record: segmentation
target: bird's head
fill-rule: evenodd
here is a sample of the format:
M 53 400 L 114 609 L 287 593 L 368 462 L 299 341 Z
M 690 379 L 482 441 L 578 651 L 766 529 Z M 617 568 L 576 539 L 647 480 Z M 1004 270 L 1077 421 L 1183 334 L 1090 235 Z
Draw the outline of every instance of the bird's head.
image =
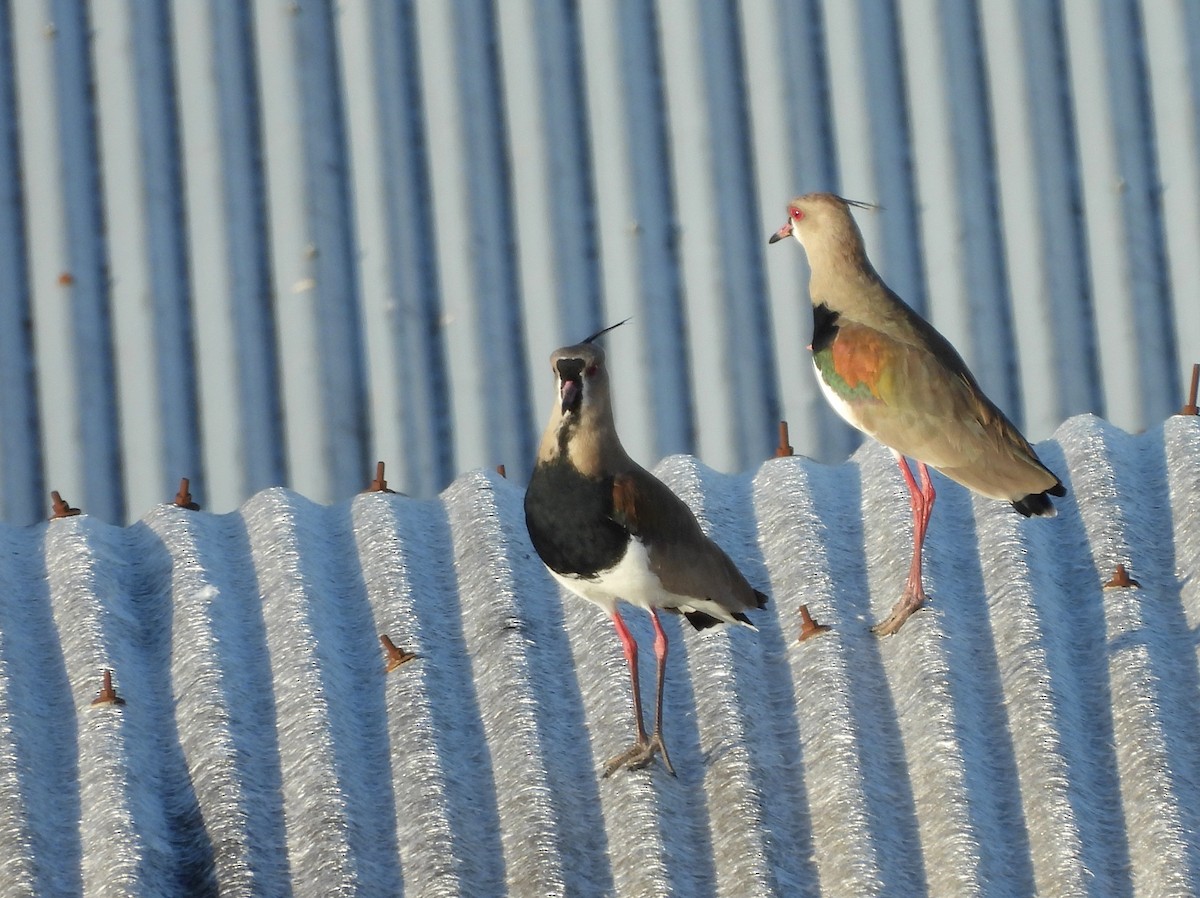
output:
M 608 378 L 603 350 L 598 346 L 586 343 L 557 349 L 551 356 L 551 367 L 557 381 L 558 397 L 558 413 L 563 420 L 573 419 L 578 420 L 587 411 L 592 412 L 600 401 L 608 403 Z
M 556 383 L 556 398 L 538 457 L 543 459 L 563 454 L 581 437 L 581 445 L 570 450 L 572 455 L 585 444 L 594 444 L 613 432 L 613 424 L 608 373 L 603 349 L 592 341 L 611 328 L 607 328 L 578 344 L 557 349 L 550 357 L 550 364 Z
M 859 208 L 877 208 L 871 204 L 851 200 L 829 193 L 814 193 L 795 198 L 787 206 L 787 222 L 769 238 L 769 243 L 773 244 L 789 236 L 795 237 L 811 256 L 820 243 L 830 242 L 835 245 L 862 246 L 862 237 L 850 211 L 851 206 Z

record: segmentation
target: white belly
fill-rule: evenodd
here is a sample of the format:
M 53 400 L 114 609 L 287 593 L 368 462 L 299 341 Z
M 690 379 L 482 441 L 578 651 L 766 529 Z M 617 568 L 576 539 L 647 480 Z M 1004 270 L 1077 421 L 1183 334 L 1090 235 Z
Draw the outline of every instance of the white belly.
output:
M 706 598 L 678 595 L 665 590 L 658 576 L 651 571 L 646 548 L 638 539 L 631 539 L 624 555 L 614 566 L 589 579 L 562 575 L 551 571 L 556 580 L 572 592 L 598 605 L 612 615 L 618 599 L 647 610 L 654 608 L 676 608 L 683 612 L 700 611 L 728 623 L 742 623 L 734 619 L 729 611 L 715 601 Z
M 869 431 L 864 428 L 853 406 L 848 403 L 829 386 L 824 379 L 814 359 L 813 366 L 817 381 L 823 394 L 830 405 L 840 417 L 853 427 L 870 435 Z
M 624 555 L 614 566 L 589 579 L 562 575 L 552 571 L 554 577 L 571 591 L 599 605 L 611 614 L 617 601 L 622 600 L 642 608 L 657 607 L 674 604 L 669 593 L 664 590 L 658 577 L 651 572 L 646 548 L 638 539 L 631 539 Z

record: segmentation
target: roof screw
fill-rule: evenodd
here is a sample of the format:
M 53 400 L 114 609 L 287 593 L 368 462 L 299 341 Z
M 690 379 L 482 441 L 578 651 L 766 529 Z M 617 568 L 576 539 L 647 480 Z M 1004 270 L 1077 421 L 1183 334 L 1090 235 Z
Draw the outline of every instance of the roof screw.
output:
M 190 491 L 190 479 L 185 477 L 181 479 L 179 489 L 173 501 L 176 506 L 186 509 L 195 511 L 201 508 L 194 500 Z
M 786 421 L 780 421 L 779 426 L 779 444 L 775 452 L 775 457 L 786 457 L 794 455 L 794 449 L 789 440 L 789 436 L 788 425 Z
M 404 651 L 397 647 L 387 634 L 380 634 L 380 641 L 387 653 L 386 671 L 390 672 L 400 666 L 416 658 L 417 654 Z
M 370 492 L 394 493 L 394 491 L 388 488 L 385 476 L 385 465 L 383 461 L 378 461 L 376 467 L 376 475 L 374 479 L 365 491 Z
M 81 514 L 80 509 L 71 507 L 61 496 L 58 491 L 52 491 L 51 494 L 53 515 L 52 513 L 50 520 L 73 516 Z
M 1104 588 L 1140 588 L 1140 582 L 1130 577 L 1123 563 L 1118 563 L 1114 575 L 1109 581 L 1104 584 Z
M 505 465 L 503 464 L 497 464 L 496 469 L 497 473 L 503 478 L 507 477 Z
M 1190 415 L 1194 416 L 1198 414 L 1197 400 L 1200 387 L 1200 364 L 1194 364 L 1192 370 L 1188 402 L 1179 412 L 1180 415 Z
M 809 611 L 807 604 L 802 604 L 799 609 L 802 621 L 801 629 L 798 637 L 798 641 L 802 642 L 831 630 L 831 626 L 817 623 L 812 617 Z
M 96 698 L 90 703 L 93 705 L 108 704 L 125 705 L 125 700 L 117 695 L 112 682 L 112 671 L 106 668 L 103 673 L 102 687 Z

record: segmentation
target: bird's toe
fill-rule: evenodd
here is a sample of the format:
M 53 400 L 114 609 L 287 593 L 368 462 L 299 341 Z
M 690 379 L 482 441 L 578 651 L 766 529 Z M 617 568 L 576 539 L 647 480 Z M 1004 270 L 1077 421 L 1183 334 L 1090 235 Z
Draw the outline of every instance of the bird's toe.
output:
M 871 628 L 871 632 L 877 636 L 888 636 L 896 633 L 913 613 L 923 607 L 927 597 L 922 589 L 907 590 L 896 603 L 887 618 Z
M 619 769 L 639 770 L 648 767 L 656 756 L 660 756 L 667 771 L 672 776 L 676 775 L 665 744 L 660 732 L 656 732 L 648 740 L 636 742 L 623 752 L 611 758 L 606 762 L 603 776 L 607 777 Z

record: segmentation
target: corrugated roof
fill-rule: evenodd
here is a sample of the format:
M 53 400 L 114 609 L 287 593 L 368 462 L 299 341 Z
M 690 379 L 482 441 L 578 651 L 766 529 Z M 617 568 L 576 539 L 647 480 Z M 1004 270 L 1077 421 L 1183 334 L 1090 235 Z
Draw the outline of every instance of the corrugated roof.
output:
M 672 456 L 656 468 L 772 601 L 749 630 L 696 634 L 672 617 L 665 727 L 678 777 L 660 768 L 599 777 L 601 762 L 631 738 L 629 685 L 619 644 L 602 612 L 555 587 L 526 540 L 520 486 L 480 470 L 462 475 L 433 501 L 373 492 L 326 507 L 279 487 L 258 493 L 236 512 L 219 515 L 160 505 L 124 529 L 84 516 L 0 531 L 0 891 L 6 895 L 603 895 L 1182 895 L 1200 890 L 1200 576 L 1200 421 L 1177 417 L 1137 437 L 1087 416 L 1070 420 L 1038 451 L 1071 489 L 1054 520 L 1029 519 L 942 480 L 925 555 L 932 602 L 892 638 L 878 640 L 867 630 L 894 602 L 909 563 L 908 506 L 891 456 L 873 444 L 832 468 L 798 457 L 767 461 L 748 475 L 720 475 L 690 457 Z M 379 634 L 420 657 L 385 675 Z M 801 602 L 832 632 L 801 644 L 796 639 Z M 125 705 L 91 705 L 107 667 Z M 1102 589 L 1121 562 L 1141 588 Z M 649 638 L 645 615 L 630 613 L 634 634 Z
M 1176 410 L 1186 366 L 1200 359 L 1200 7 L 1197 3 L 991 0 L 987 3 L 651 0 L 414 0 L 392 3 L 281 0 L 166 3 L 0 0 L 0 382 L 0 517 L 13 524 L 37 522 L 52 488 L 97 517 L 126 524 L 188 477 L 205 507 L 229 512 L 265 486 L 286 485 L 325 503 L 359 489 L 364 468 L 382 457 L 401 489 L 432 498 L 464 470 L 504 463 L 517 481 L 529 475 L 551 351 L 630 314 L 635 324 L 612 338 L 625 444 L 647 462 L 688 451 L 722 471 L 743 471 L 769 451 L 778 419 L 789 419 L 801 453 L 840 462 L 858 439 L 827 407 L 805 369 L 811 328 L 803 253 L 795 244 L 766 250 L 793 194 L 829 188 L 885 208 L 859 214 L 873 261 L 892 286 L 953 340 L 988 393 L 1032 438 L 1046 438 L 1067 416 L 1090 411 L 1134 431 Z

